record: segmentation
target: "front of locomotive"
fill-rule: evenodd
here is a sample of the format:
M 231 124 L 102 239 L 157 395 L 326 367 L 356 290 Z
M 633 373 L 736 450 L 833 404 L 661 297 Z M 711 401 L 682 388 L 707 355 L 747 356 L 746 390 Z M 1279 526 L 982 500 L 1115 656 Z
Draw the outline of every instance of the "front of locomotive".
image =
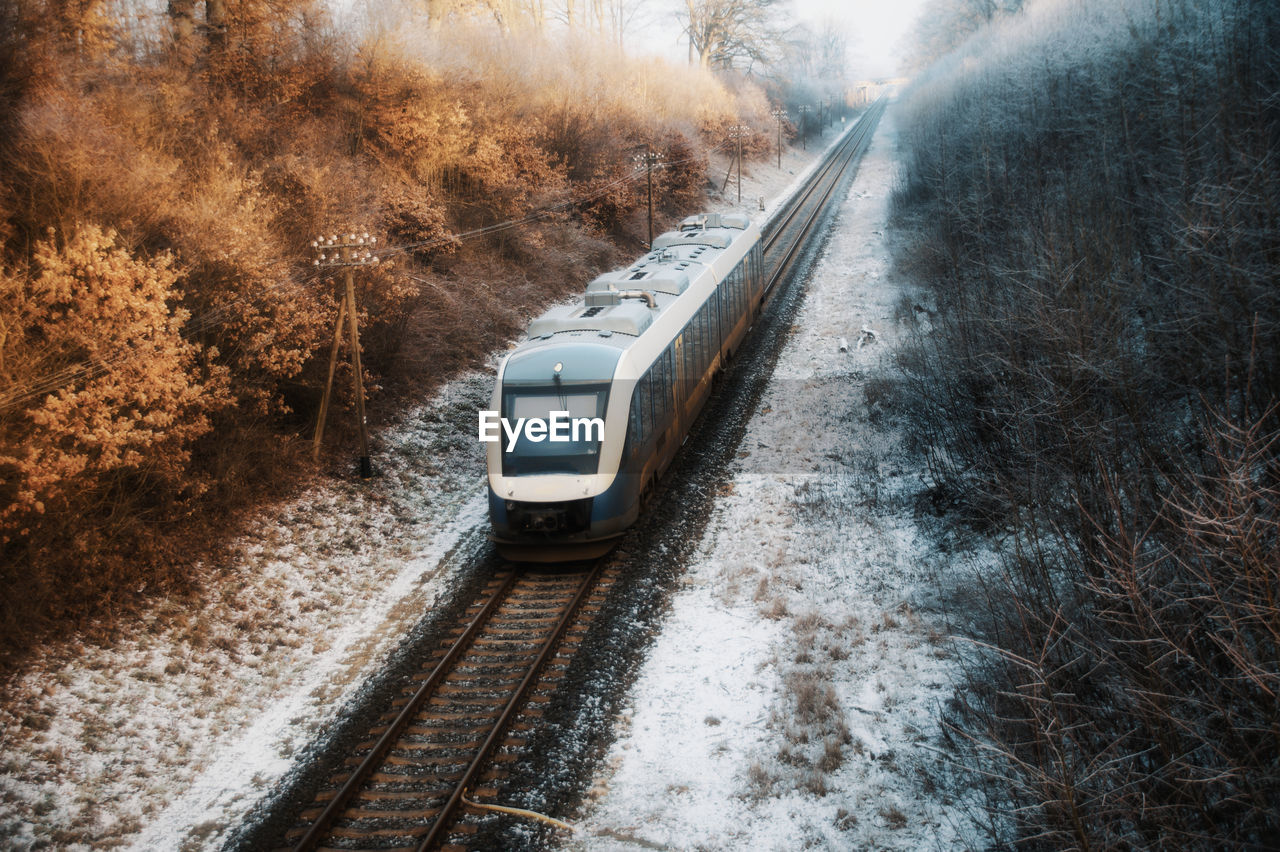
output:
M 553 561 L 594 558 L 605 553 L 638 513 L 637 490 L 631 476 L 618 472 L 626 436 L 631 383 L 617 376 L 625 360 L 623 348 L 604 338 L 585 339 L 574 334 L 567 339 L 534 339 L 508 355 L 500 368 L 490 410 L 481 414 L 481 439 L 486 440 L 490 515 L 493 537 L 501 555 L 522 561 Z

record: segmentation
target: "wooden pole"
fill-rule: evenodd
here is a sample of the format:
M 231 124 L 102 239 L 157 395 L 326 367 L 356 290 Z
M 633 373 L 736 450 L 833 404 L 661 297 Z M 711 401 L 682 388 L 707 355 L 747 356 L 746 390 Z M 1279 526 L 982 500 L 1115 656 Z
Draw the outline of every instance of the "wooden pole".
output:
M 314 439 L 313 456 L 318 459 L 325 424 L 330 403 L 338 353 L 345 322 L 349 333 L 360 442 L 359 468 L 361 477 L 366 479 L 372 476 L 368 437 L 356 300 L 354 285 L 353 267 L 377 264 L 381 260 L 371 252 L 378 239 L 365 233 L 359 236 L 352 233 L 344 238 L 338 235 L 326 237 L 322 235 L 312 242 L 312 248 L 318 253 L 313 266 L 325 268 L 343 267 L 345 291 L 339 308 L 325 389 L 323 395 Z
M 365 404 L 355 296 L 352 268 L 348 266 L 345 271 L 346 299 L 350 306 L 348 314 L 351 342 L 353 367 L 360 440 L 360 476 L 367 479 L 372 476 L 372 471 L 368 445 Z
M 653 152 L 646 148 L 647 195 L 648 201 L 648 239 L 649 247 L 652 248 L 653 238 L 653 189 L 652 180 Z
M 737 203 L 741 204 L 741 190 L 742 168 L 742 134 L 741 131 L 737 134 Z
M 345 293 L 340 301 L 338 315 L 335 326 L 327 377 L 321 403 L 313 441 L 313 459 L 318 461 L 330 402 L 333 382 L 347 308 L 347 297 Z
M 722 184 L 721 192 L 723 193 L 727 187 L 728 180 L 732 177 L 735 161 L 735 154 L 731 153 L 731 160 L 724 180 Z

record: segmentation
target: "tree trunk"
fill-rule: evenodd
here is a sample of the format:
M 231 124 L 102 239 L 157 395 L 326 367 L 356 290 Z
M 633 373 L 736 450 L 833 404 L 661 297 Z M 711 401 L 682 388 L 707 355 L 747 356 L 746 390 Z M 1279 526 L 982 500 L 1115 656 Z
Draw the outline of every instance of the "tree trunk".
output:
M 206 0 L 206 24 L 208 32 L 208 40 L 211 51 L 219 51 L 226 45 L 227 29 L 227 11 L 226 0 Z
M 195 36 L 195 0 L 169 0 L 167 12 L 171 20 L 173 44 L 182 62 L 188 64 L 194 60 L 195 52 L 194 40 Z

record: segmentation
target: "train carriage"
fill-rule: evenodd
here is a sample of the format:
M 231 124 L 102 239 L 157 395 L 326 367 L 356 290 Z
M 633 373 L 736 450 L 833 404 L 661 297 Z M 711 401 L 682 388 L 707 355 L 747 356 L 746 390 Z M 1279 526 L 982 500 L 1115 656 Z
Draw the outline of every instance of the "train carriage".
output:
M 552 308 L 529 324 L 527 339 L 505 358 L 499 369 L 493 398 L 487 457 L 490 515 L 495 543 L 505 556 L 529 562 L 601 556 L 638 516 L 643 500 L 671 461 L 709 395 L 712 381 L 747 333 L 762 300 L 760 230 L 744 215 L 705 214 L 689 218 L 655 240 L 650 252 L 625 269 L 610 272 L 593 279 L 580 301 Z M 537 428 L 512 429 L 512 424 L 539 424 Z

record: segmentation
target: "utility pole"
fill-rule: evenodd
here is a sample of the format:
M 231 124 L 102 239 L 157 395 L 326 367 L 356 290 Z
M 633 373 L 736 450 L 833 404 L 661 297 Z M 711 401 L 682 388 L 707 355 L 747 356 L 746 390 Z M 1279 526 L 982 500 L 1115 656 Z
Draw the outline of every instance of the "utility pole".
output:
M 807 115 L 812 109 L 808 104 L 797 107 L 801 117 L 802 131 L 802 150 L 807 150 L 807 142 L 808 126 Z
M 750 136 L 752 132 L 750 127 L 743 125 L 733 125 L 728 131 L 730 139 L 736 140 L 737 184 L 737 203 L 741 204 L 742 154 L 742 142 L 743 138 Z
M 786 110 L 781 107 L 776 107 L 771 111 L 771 115 L 777 123 L 777 147 L 778 169 L 781 170 L 781 128 L 783 119 L 787 116 Z
M 638 163 L 643 163 L 646 169 L 648 194 L 648 245 L 652 248 L 653 238 L 653 192 L 652 171 L 655 166 L 660 166 L 666 156 L 647 147 L 645 153 L 636 155 L 633 160 Z
M 378 264 L 381 259 L 372 255 L 371 249 L 377 238 L 364 233 L 360 235 L 347 234 L 345 239 L 337 235 L 327 237 L 321 236 L 311 243 L 318 256 L 313 265 L 325 268 L 340 268 L 344 271 L 345 291 L 340 306 L 334 334 L 327 379 L 313 441 L 313 458 L 318 459 L 330 400 L 339 347 L 346 318 L 349 330 L 360 439 L 360 477 L 366 479 L 372 476 L 372 469 L 369 455 L 364 393 L 353 272 L 354 267 Z

